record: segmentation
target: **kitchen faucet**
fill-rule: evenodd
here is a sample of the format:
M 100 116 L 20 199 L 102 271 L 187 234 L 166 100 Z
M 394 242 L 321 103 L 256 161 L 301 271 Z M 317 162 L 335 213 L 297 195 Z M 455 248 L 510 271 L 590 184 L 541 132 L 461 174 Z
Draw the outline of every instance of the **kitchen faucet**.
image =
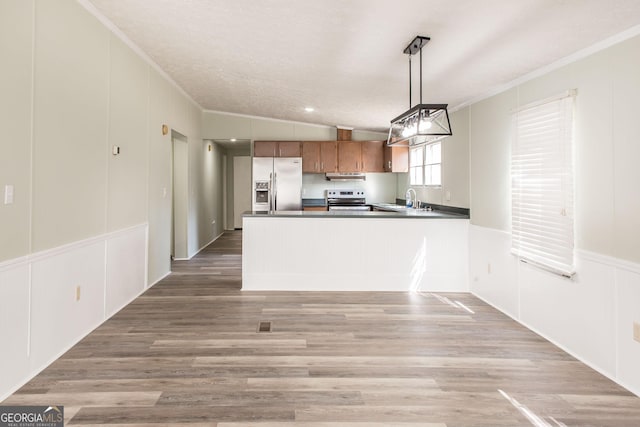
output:
M 406 207 L 410 207 L 409 208 L 413 206 L 415 200 L 417 200 L 417 196 L 415 190 L 412 188 L 408 188 L 405 194 L 405 197 Z M 411 192 L 413 192 L 413 199 L 411 196 Z

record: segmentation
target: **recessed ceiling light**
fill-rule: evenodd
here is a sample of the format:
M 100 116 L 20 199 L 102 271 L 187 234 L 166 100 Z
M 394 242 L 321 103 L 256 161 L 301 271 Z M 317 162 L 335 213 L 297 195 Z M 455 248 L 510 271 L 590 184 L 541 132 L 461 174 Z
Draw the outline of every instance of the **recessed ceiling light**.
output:
M 314 108 L 312 107 L 305 107 L 305 111 L 308 112 L 313 112 L 314 110 Z
M 235 138 L 231 138 L 230 140 L 231 142 L 235 142 L 238 140 Z

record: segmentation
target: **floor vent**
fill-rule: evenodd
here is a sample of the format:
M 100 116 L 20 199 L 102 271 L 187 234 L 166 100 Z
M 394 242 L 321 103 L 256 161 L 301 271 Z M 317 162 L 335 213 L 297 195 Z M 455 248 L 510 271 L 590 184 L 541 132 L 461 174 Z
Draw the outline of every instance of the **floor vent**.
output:
M 258 332 L 271 332 L 271 322 L 259 322 L 258 328 Z

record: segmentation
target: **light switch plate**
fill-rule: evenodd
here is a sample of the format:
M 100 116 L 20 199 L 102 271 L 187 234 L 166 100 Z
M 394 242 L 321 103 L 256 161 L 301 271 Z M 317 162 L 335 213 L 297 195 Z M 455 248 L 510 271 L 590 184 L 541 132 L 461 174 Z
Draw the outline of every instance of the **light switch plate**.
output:
M 14 200 L 14 186 L 12 185 L 5 185 L 4 194 L 4 204 L 8 205 L 9 204 L 13 204 Z
M 634 340 L 638 342 L 640 342 L 640 323 L 636 322 L 633 323 Z

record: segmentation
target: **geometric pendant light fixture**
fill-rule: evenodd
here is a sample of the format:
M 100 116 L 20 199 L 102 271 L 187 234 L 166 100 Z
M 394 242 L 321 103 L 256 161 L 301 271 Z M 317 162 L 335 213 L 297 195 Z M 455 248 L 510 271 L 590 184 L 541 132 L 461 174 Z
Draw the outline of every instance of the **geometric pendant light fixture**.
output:
M 387 145 L 402 146 L 414 146 L 432 143 L 452 135 L 450 122 L 446 104 L 422 104 L 422 49 L 429 41 L 430 37 L 418 36 L 402 51 L 409 56 L 409 109 L 391 121 Z M 420 62 L 420 103 L 412 107 L 411 96 L 412 87 L 411 76 L 411 57 L 419 52 Z

